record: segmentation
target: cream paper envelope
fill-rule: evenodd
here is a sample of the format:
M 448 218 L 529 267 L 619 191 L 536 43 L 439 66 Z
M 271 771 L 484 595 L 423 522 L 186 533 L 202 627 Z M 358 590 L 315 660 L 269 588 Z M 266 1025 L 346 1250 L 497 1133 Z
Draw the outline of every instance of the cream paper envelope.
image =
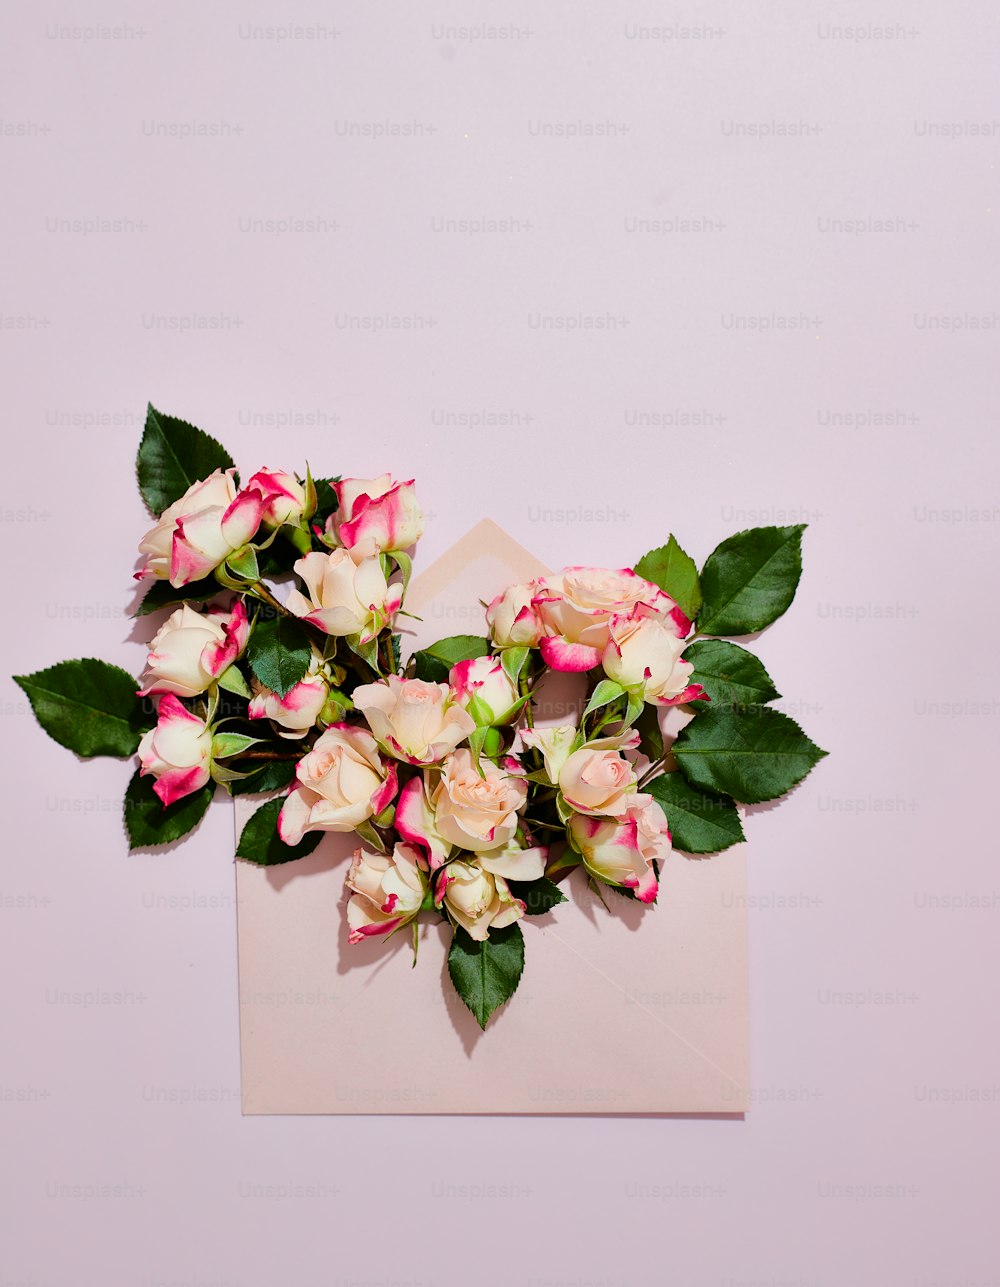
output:
M 706 860 L 672 854 L 662 870 L 659 903 L 651 909 L 607 891 L 608 912 L 576 870 L 569 876 L 570 900 L 547 914 L 522 920 L 527 959 L 520 987 L 483 1032 L 454 992 L 445 965 L 450 934 L 444 925 L 422 924 L 417 965 L 413 969 L 410 934 L 348 946 L 345 929 L 344 876 L 354 837 L 332 834 L 306 859 L 268 870 L 237 861 L 243 1111 L 247 1114 L 444 1113 L 589 1114 L 741 1113 L 748 1103 L 748 990 L 745 856 L 741 845 Z M 411 585 L 405 606 L 424 618 L 412 624 L 411 650 L 447 635 L 484 632 L 482 605 L 506 586 L 544 573 L 541 563 L 490 521 L 483 520 Z M 237 833 L 260 800 L 236 799 Z M 558 722 L 558 705 L 542 700 L 543 722 Z

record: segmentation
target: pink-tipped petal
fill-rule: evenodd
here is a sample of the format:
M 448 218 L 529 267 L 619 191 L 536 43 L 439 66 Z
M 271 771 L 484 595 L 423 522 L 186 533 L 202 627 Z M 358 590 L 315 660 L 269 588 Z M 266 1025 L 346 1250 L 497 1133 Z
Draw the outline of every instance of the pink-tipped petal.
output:
M 543 637 L 540 644 L 543 661 L 553 670 L 570 673 L 590 670 L 600 663 L 601 655 L 597 648 L 581 644 L 573 644 L 559 638 Z
M 264 506 L 264 498 L 259 488 L 248 488 L 238 494 L 223 515 L 221 522 L 222 535 L 233 550 L 237 549 L 246 544 L 258 530 L 261 522 Z

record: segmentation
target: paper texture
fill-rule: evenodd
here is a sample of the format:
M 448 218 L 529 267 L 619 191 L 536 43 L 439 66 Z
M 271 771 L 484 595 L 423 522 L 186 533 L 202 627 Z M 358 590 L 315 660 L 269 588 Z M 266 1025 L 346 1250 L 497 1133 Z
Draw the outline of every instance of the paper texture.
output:
M 451 987 L 446 968 L 448 933 L 444 925 L 422 924 L 419 958 L 413 969 L 410 934 L 349 947 L 345 928 L 343 887 L 348 855 L 358 843 L 351 836 L 328 836 L 310 858 L 270 870 L 237 861 L 243 1108 L 246 1114 L 443 1113 L 581 1114 L 740 1113 L 748 1101 L 748 996 L 744 846 L 705 860 L 672 854 L 661 873 L 659 904 L 650 910 L 607 891 L 610 914 L 588 889 L 580 871 L 571 874 L 570 900 L 543 917 L 524 918 L 526 968 L 517 992 L 482 1033 Z M 486 519 L 411 584 L 406 606 L 422 616 L 403 652 L 450 634 L 484 632 L 482 604 L 513 581 L 529 579 L 545 570 L 539 561 Z M 236 800 L 237 833 L 260 800 Z M 557 707 L 543 703 L 544 722 L 555 722 Z

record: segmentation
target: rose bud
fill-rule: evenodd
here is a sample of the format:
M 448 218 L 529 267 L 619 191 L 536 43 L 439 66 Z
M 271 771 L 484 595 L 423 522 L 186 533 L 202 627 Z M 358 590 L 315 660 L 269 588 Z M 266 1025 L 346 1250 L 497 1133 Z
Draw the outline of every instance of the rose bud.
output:
M 537 581 L 524 584 L 514 584 L 493 599 L 486 609 L 486 620 L 491 639 L 498 647 L 520 646 L 537 647 L 543 632 L 542 624 L 533 606 L 533 601 L 538 592 Z
M 672 706 L 706 697 L 702 686 L 689 683 L 694 666 L 680 657 L 686 645 L 685 640 L 678 637 L 670 621 L 662 617 L 649 615 L 647 609 L 639 608 L 627 617 L 613 617 L 609 625 L 609 640 L 602 657 L 604 673 L 628 690 L 641 694 L 645 702 L 665 706 Z
M 450 669 L 449 682 L 456 700 L 481 725 L 500 725 L 512 722 L 520 710 L 518 693 L 505 671 L 499 658 L 484 656 L 459 662 Z
M 155 527 L 150 530 L 140 543 L 139 550 L 148 557 L 142 576 L 151 574 L 168 580 L 177 589 L 209 575 L 237 550 L 248 543 L 260 526 L 264 498 L 258 489 L 249 487 L 237 493 L 234 477 L 235 469 L 223 471 L 217 470 L 206 479 L 192 485 L 181 498 L 164 511 Z
M 138 748 L 141 776 L 152 775 L 157 778 L 152 788 L 166 806 L 201 788 L 210 780 L 212 761 L 212 731 L 206 722 L 187 710 L 175 695 L 167 694 L 160 700 L 157 725 L 143 736 Z
M 424 515 L 415 495 L 413 480 L 395 483 L 388 473 L 374 479 L 344 479 L 332 484 L 338 500 L 338 509 L 326 520 L 326 540 L 348 550 L 356 562 L 383 553 L 403 551 L 415 544 L 424 531 Z
M 651 904 L 657 898 L 658 882 L 653 863 L 654 859 L 661 863 L 671 853 L 670 836 L 664 811 L 651 795 L 637 794 L 631 797 L 627 810 L 620 817 L 602 818 L 575 814 L 569 819 L 568 832 L 573 844 L 583 857 L 584 866 L 590 874 L 603 882 L 633 890 L 640 901 Z
M 277 724 L 280 737 L 292 739 L 301 738 L 316 725 L 326 705 L 330 689 L 330 680 L 322 659 L 314 654 L 307 674 L 282 697 L 254 679 L 252 683 L 254 695 L 249 704 L 249 719 L 269 719 Z
M 140 696 L 171 693 L 183 697 L 192 697 L 205 692 L 242 653 L 249 635 L 249 625 L 242 601 L 236 598 L 231 611 L 215 608 L 201 614 L 186 603 L 171 614 L 152 640 Z
M 359 848 L 354 855 L 345 884 L 352 894 L 347 905 L 347 916 L 349 927 L 349 943 L 356 944 L 371 936 L 387 934 L 412 920 L 420 910 L 426 889 L 426 880 L 420 868 L 420 854 L 410 845 L 397 843 L 391 855 L 375 854 Z
M 248 480 L 247 488 L 256 488 L 263 495 L 262 522 L 270 529 L 284 524 L 297 525 L 302 521 L 307 504 L 306 490 L 293 474 L 278 470 L 261 469 Z
M 509 879 L 529 881 L 540 879 L 544 872 L 546 850 L 539 848 L 522 850 L 514 843 L 496 851 L 478 854 L 474 861 L 455 860 L 442 868 L 435 879 L 435 904 L 444 907 L 452 920 L 466 930 L 475 941 L 487 940 L 490 929 L 500 929 L 521 918 L 525 912 L 525 904 L 513 896 L 507 883 Z
M 295 562 L 294 569 L 307 585 L 308 597 L 296 589 L 289 594 L 286 605 L 290 611 L 332 636 L 360 636 L 362 642 L 368 642 L 391 621 L 401 602 L 400 585 L 389 586 L 378 559 L 372 558 L 356 563 L 345 550 L 334 550 L 329 553 L 312 552 Z

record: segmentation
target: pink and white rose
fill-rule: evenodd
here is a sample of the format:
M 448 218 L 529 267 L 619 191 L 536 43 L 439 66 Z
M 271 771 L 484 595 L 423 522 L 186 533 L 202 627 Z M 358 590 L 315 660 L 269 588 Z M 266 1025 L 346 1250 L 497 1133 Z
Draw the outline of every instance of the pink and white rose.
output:
M 339 549 L 326 553 L 314 551 L 295 561 L 294 569 L 306 584 L 308 596 L 295 589 L 289 594 L 286 604 L 290 611 L 333 637 L 359 636 L 362 642 L 370 642 L 392 619 L 401 604 L 401 591 L 399 585 L 388 586 L 378 558 L 369 558 L 356 562 L 346 550 Z
M 434 786 L 428 780 L 429 775 L 423 774 L 411 778 L 402 789 L 396 807 L 394 822 L 395 829 L 406 842 L 418 848 L 432 871 L 442 867 L 452 853 L 453 845 L 438 830 L 435 810 L 430 797 Z
M 688 682 L 694 669 L 692 664 L 680 658 L 687 642 L 676 634 L 671 621 L 640 607 L 628 616 L 612 618 L 609 624 L 609 640 L 602 657 L 602 664 L 606 675 L 627 689 L 641 694 L 645 702 L 663 706 L 672 706 L 706 697 L 702 686 Z
M 356 944 L 371 936 L 385 935 L 412 920 L 420 910 L 426 889 L 426 879 L 422 873 L 420 855 L 412 846 L 397 843 L 391 855 L 376 854 L 359 848 L 353 856 L 346 884 L 352 895 L 347 903 L 347 916 L 349 927 L 349 943 Z
M 514 837 L 519 823 L 519 811 L 527 802 L 528 786 L 522 778 L 508 774 L 486 758 L 481 759 L 478 769 L 470 751 L 460 748 L 445 761 L 441 775 L 430 801 L 434 810 L 436 831 L 451 845 L 478 853 L 503 847 Z
M 666 818 L 658 802 L 650 795 L 634 794 L 621 817 L 604 818 L 575 814 L 569 819 L 568 830 L 574 845 L 582 856 L 585 868 L 590 874 L 607 883 L 632 889 L 639 900 L 647 904 L 656 901 L 658 881 L 653 862 L 662 863 L 671 851 L 670 836 Z
M 231 611 L 215 609 L 200 613 L 186 603 L 172 613 L 153 638 L 139 696 L 171 693 L 181 697 L 193 697 L 205 692 L 242 653 L 249 635 L 249 624 L 242 600 L 236 598 Z
M 424 514 L 416 498 L 412 480 L 400 482 L 394 481 L 388 473 L 373 479 L 344 479 L 332 485 L 338 500 L 338 509 L 326 521 L 326 535 L 328 540 L 350 551 L 353 558 L 358 561 L 383 553 L 403 551 L 415 544 L 424 531 Z
M 176 589 L 208 576 L 237 550 L 247 544 L 260 527 L 265 498 L 257 487 L 248 487 L 238 492 L 234 479 L 235 469 L 216 471 L 206 479 L 193 484 L 184 495 L 166 509 L 156 524 L 140 541 L 139 550 L 146 555 L 146 566 L 140 576 L 151 575 L 168 580 Z
M 656 586 L 629 569 L 616 570 L 582 567 L 568 567 L 560 574 L 541 578 L 532 605 L 543 626 L 544 636 L 540 642 L 543 659 L 550 668 L 561 671 L 585 671 L 599 665 L 608 643 L 610 622 L 614 617 L 627 616 L 640 605 L 672 624 L 679 637 L 687 636 L 691 623 L 672 599 Z
M 498 647 L 520 646 L 537 647 L 543 634 L 543 626 L 534 606 L 534 600 L 539 591 L 538 582 L 512 585 L 491 601 L 486 610 L 486 620 L 491 639 Z
M 567 757 L 559 769 L 558 783 L 561 794 L 572 809 L 581 814 L 604 816 L 619 816 L 626 812 L 638 788 L 634 766 L 622 753 L 623 749 L 635 749 L 639 743 L 639 734 L 633 729 L 617 736 L 594 739 L 585 743 Z
M 470 710 L 477 723 L 495 725 L 513 722 L 520 708 L 518 693 L 498 657 L 483 656 L 458 662 L 450 669 L 449 682 L 456 700 L 463 709 Z
M 167 694 L 160 699 L 157 725 L 143 735 L 138 748 L 141 776 L 152 775 L 156 778 L 152 788 L 165 807 L 205 786 L 211 778 L 213 734 L 206 722 L 186 709 L 175 694 Z
M 444 907 L 452 921 L 465 929 L 475 941 L 485 941 L 491 929 L 501 929 L 521 918 L 526 910 L 524 902 L 514 897 L 507 882 L 512 879 L 530 881 L 540 879 L 544 872 L 546 852 L 543 848 L 521 849 L 514 842 L 495 852 L 478 854 L 475 860 L 455 860 L 439 871 L 435 881 L 435 904 Z
M 476 728 L 475 720 L 456 703 L 448 685 L 390 675 L 386 680 L 357 687 L 351 695 L 355 705 L 365 717 L 377 741 L 394 757 L 415 765 L 425 765 L 441 761 Z
M 310 830 L 348 832 L 384 810 L 397 792 L 396 766 L 384 763 L 374 738 L 365 730 L 345 724 L 333 725 L 320 735 L 312 749 L 296 765 L 296 784 L 289 793 L 279 814 L 278 831 L 283 842 L 294 847 Z
M 306 675 L 286 693 L 283 697 L 262 685 L 257 679 L 253 680 L 254 695 L 249 704 L 248 714 L 250 719 L 269 719 L 277 725 L 280 737 L 291 739 L 300 739 L 315 726 L 326 705 L 330 689 L 330 679 L 325 665 L 320 658 L 314 655 Z
M 307 504 L 305 488 L 294 475 L 282 470 L 271 470 L 266 468 L 257 471 L 247 482 L 247 488 L 256 488 L 263 495 L 262 520 L 265 525 L 272 528 L 285 524 L 296 525 L 302 520 Z

